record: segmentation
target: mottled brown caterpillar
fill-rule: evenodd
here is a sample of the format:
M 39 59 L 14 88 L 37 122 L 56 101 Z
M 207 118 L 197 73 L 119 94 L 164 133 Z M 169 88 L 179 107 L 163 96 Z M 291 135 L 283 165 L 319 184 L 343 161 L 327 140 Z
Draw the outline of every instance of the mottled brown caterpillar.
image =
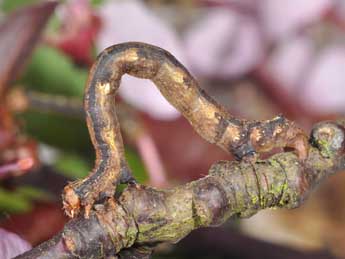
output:
M 151 80 L 158 88 L 162 94 L 190 123 L 195 130 L 206 140 L 217 145 L 226 151 L 234 154 L 237 160 L 252 154 L 269 151 L 277 147 L 289 147 L 295 149 L 301 160 L 307 157 L 307 138 L 303 131 L 293 123 L 281 116 L 265 121 L 250 121 L 238 119 L 232 116 L 220 105 L 205 93 L 183 65 L 178 62 L 170 53 L 158 47 L 142 43 L 130 42 L 112 46 L 104 50 L 98 57 L 90 72 L 85 91 L 84 105 L 89 133 L 96 151 L 96 158 L 95 167 L 87 178 L 73 182 L 66 186 L 63 195 L 63 200 L 65 211 L 71 217 L 75 217 L 83 208 L 87 217 L 94 203 L 103 198 L 113 196 L 119 181 L 127 183 L 134 180 L 131 175 L 130 170 L 124 157 L 124 149 L 118 120 L 116 115 L 115 96 L 123 74 L 127 74 L 137 77 Z

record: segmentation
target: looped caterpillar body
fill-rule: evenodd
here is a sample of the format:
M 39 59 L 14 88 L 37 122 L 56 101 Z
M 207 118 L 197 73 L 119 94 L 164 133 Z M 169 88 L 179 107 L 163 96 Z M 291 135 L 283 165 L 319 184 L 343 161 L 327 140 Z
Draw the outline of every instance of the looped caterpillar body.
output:
M 122 75 L 127 74 L 140 78 L 149 79 L 155 84 L 162 94 L 190 123 L 195 130 L 206 140 L 217 145 L 227 152 L 234 154 L 236 158 L 240 159 L 256 152 L 265 152 L 277 147 L 292 147 L 297 151 L 301 159 L 305 158 L 307 153 L 307 139 L 303 132 L 291 122 L 281 116 L 265 121 L 253 121 L 241 120 L 234 117 L 200 88 L 197 82 L 182 64 L 177 61 L 170 53 L 158 47 L 138 42 L 129 42 L 112 46 L 106 49 L 98 56 L 97 60 L 91 69 L 85 90 L 84 105 L 87 123 L 91 139 L 96 151 L 95 167 L 87 178 L 73 182 L 65 187 L 63 198 L 64 207 L 67 214 L 73 218 L 84 207 L 86 218 L 94 203 L 104 197 L 109 197 L 113 196 L 119 181 L 125 182 L 134 181 L 131 176 L 130 170 L 124 157 L 124 149 L 118 120 L 116 114 L 115 96 L 120 84 Z

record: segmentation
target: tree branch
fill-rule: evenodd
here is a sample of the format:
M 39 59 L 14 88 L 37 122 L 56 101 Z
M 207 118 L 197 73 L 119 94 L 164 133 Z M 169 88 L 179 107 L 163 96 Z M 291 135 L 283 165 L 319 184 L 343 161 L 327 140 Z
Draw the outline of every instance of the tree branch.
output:
M 130 184 L 121 194 L 118 198 L 110 198 L 102 204 L 97 204 L 91 212 L 89 218 L 79 216 L 68 223 L 61 233 L 30 251 L 15 258 L 99 258 L 126 258 L 147 258 L 152 251 L 149 247 L 161 242 L 168 242 L 175 243 L 195 229 L 202 227 L 218 226 L 230 218 L 247 218 L 265 208 L 295 208 L 301 205 L 312 190 L 327 176 L 345 169 L 345 155 L 344 151 L 345 129 L 345 120 L 335 122 L 323 122 L 315 125 L 311 133 L 309 153 L 306 159 L 302 160 L 293 152 L 285 152 L 277 154 L 266 160 L 233 162 L 221 161 L 214 164 L 206 177 L 169 190 L 157 189 L 137 184 Z

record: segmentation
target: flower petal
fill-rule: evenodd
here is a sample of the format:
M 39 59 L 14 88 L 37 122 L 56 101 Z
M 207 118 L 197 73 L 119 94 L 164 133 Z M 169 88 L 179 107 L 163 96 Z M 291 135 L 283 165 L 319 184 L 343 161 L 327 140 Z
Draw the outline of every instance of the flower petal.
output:
M 313 56 L 313 49 L 314 51 L 313 43 L 310 39 L 305 36 L 299 36 L 294 38 L 288 39 L 281 44 L 274 50 L 267 63 L 266 68 L 267 71 L 276 82 L 278 82 L 281 87 L 284 87 L 287 92 L 293 94 L 301 80 L 304 75 L 303 71 L 309 68 L 311 60 Z
M 325 13 L 333 4 L 333 0 L 290 0 L 286 1 L 268 0 L 263 0 L 259 6 L 260 10 L 260 14 L 263 24 L 265 30 L 270 39 L 275 40 L 285 37 L 294 31 L 309 23 L 319 20 L 321 15 Z
M 215 8 L 208 10 L 205 16 L 201 21 L 190 28 L 185 37 L 185 43 L 192 70 L 196 73 L 206 76 L 217 77 L 237 77 L 242 75 L 252 69 L 262 57 L 263 53 L 262 44 L 258 30 L 253 20 L 246 16 L 229 9 Z
M 305 91 L 302 94 L 303 102 L 307 105 L 309 109 L 324 113 L 339 112 L 345 112 L 344 78 L 345 56 L 345 48 L 334 46 L 326 49 L 321 53 L 318 60 L 312 69 L 305 83 L 306 87 Z
M 14 257 L 30 249 L 31 249 L 31 245 L 26 241 L 22 239 L 17 235 L 0 228 L 0 258 L 5 259 L 9 259 Z

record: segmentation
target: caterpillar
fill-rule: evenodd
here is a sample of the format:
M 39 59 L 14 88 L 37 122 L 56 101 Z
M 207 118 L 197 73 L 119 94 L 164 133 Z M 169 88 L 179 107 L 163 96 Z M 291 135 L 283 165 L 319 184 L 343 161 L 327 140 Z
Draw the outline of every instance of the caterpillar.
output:
M 201 89 L 198 83 L 183 65 L 171 54 L 165 50 L 152 45 L 136 42 L 129 42 L 112 46 L 104 50 L 98 57 L 90 71 L 85 90 L 84 105 L 89 133 L 96 152 L 95 166 L 87 178 L 68 184 L 64 189 L 63 198 L 64 209 L 69 217 L 75 217 L 83 208 L 87 217 L 94 203 L 104 198 L 113 196 L 119 182 L 135 182 L 124 156 L 124 148 L 116 113 L 115 96 L 123 75 L 128 74 L 139 78 L 150 79 L 157 87 L 163 96 L 186 118 L 197 133 L 210 143 L 214 143 L 227 152 L 231 153 L 239 160 L 257 153 L 266 152 L 278 147 L 289 147 L 295 149 L 301 159 L 306 158 L 308 141 L 303 131 L 292 122 L 282 116 L 278 116 L 270 120 L 260 121 L 252 121 L 236 118 Z

